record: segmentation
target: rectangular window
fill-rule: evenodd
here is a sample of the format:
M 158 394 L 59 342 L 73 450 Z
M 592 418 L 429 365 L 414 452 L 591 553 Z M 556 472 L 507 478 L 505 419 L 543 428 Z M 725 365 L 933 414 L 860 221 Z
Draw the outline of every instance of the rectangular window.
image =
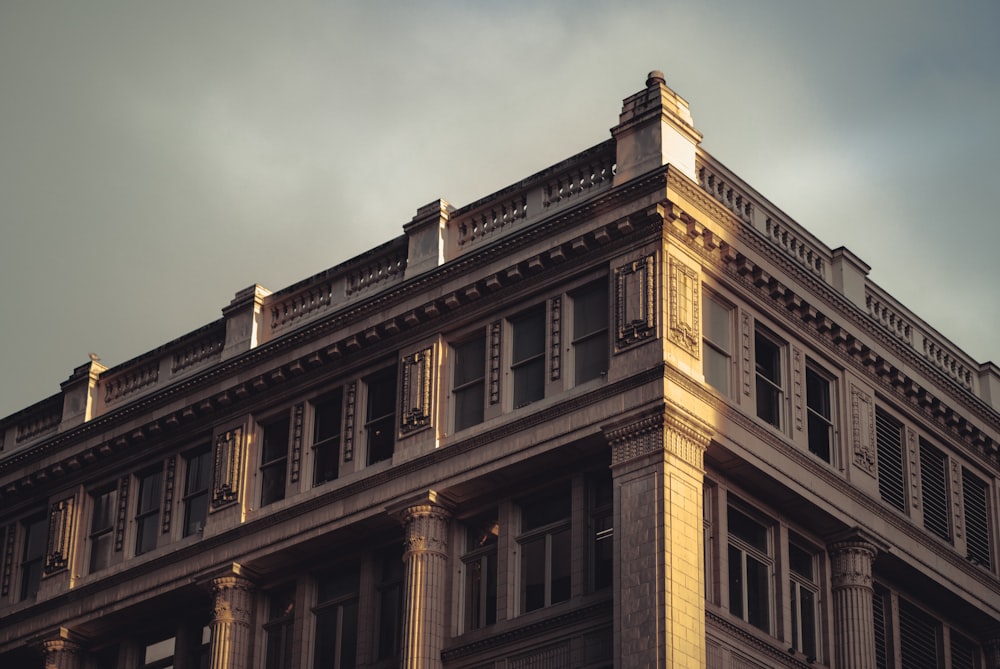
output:
M 183 501 L 184 511 L 184 523 L 183 536 L 187 537 L 201 532 L 207 519 L 209 482 L 211 462 L 210 448 L 205 447 L 185 455 L 185 481 Z
M 610 473 L 606 472 L 603 476 L 596 477 L 590 481 L 590 519 L 591 541 L 590 568 L 590 584 L 593 591 L 611 587 L 613 583 L 613 542 L 614 536 L 613 513 L 613 489 Z
M 354 669 L 356 663 L 358 636 L 358 607 L 359 569 L 355 566 L 346 568 L 342 567 L 317 575 L 317 604 L 313 610 L 316 620 L 316 635 L 313 666 L 328 669 Z
M 545 376 L 545 311 L 542 306 L 512 320 L 512 348 L 511 371 L 513 378 L 513 405 L 515 409 L 544 398 Z
M 144 645 L 142 669 L 172 669 L 176 650 L 176 637 L 171 637 L 157 641 Z
M 518 538 L 521 554 L 521 611 L 524 613 L 569 600 L 570 596 L 570 567 L 571 561 L 570 538 L 570 496 L 568 490 L 562 490 L 554 494 L 533 500 L 521 506 L 521 534 Z
M 906 512 L 905 485 L 903 467 L 903 456 L 902 427 L 900 423 L 887 415 L 882 411 L 876 409 L 876 439 L 878 470 L 878 482 L 880 495 L 883 500 L 901 512 Z
M 988 569 L 992 568 L 989 505 L 989 492 L 987 483 L 978 478 L 967 469 L 962 468 L 962 488 L 963 506 L 966 530 L 966 555 L 968 560 Z
M 162 468 L 138 476 L 138 495 L 136 515 L 136 535 L 135 554 L 140 555 L 156 547 L 159 529 L 162 482 Z
M 834 432 L 831 402 L 831 382 L 815 368 L 811 361 L 807 361 L 806 374 L 806 394 L 808 445 L 809 451 L 824 461 L 830 464 Z
M 775 427 L 780 429 L 782 425 L 782 407 L 784 394 L 782 372 L 782 346 L 769 336 L 762 333 L 759 326 L 755 331 L 756 404 L 757 416 Z
M 264 425 L 262 431 L 261 463 L 260 467 L 261 479 L 261 508 L 285 498 L 290 422 L 290 418 L 286 416 Z
M 497 616 L 497 550 L 499 530 L 497 514 L 493 511 L 467 523 L 467 535 L 466 554 L 462 557 L 465 573 L 465 621 L 464 630 L 468 631 L 495 624 Z
M 731 613 L 765 632 L 770 632 L 771 571 L 772 567 L 769 532 L 768 528 L 737 509 L 729 506 L 727 515 L 729 535 L 728 555 L 729 585 L 729 605 Z
M 453 392 L 455 400 L 455 416 L 454 420 L 456 432 L 484 421 L 485 388 L 486 342 L 485 336 L 481 334 L 476 338 L 458 345 L 454 346 Z
M 313 484 L 315 486 L 325 482 L 335 480 L 339 475 L 339 469 L 342 422 L 342 388 L 337 390 L 315 401 L 313 407 L 314 411 L 313 432 L 313 451 L 314 461 Z
M 730 393 L 731 347 L 732 330 L 731 319 L 732 309 L 727 305 L 706 291 L 703 295 L 703 372 L 707 383 L 725 395 Z
M 950 645 L 951 669 L 979 669 L 980 665 L 980 654 L 976 644 L 966 637 L 952 630 L 950 634 Z
M 875 669 L 890 669 L 889 665 L 891 633 L 891 627 L 886 624 L 890 621 L 886 613 L 890 610 L 888 599 L 890 595 L 879 587 L 875 587 L 873 595 L 873 620 L 875 647 Z
M 951 531 L 948 499 L 949 495 L 947 481 L 947 460 L 945 455 L 921 437 L 920 442 L 920 470 L 924 528 L 946 541 L 951 541 Z
M 295 588 L 293 584 L 270 592 L 267 621 L 264 625 L 265 641 L 265 669 L 287 669 L 292 666 L 294 614 L 295 610 Z
M 395 444 L 397 367 L 393 366 L 380 371 L 365 379 L 367 391 L 367 407 L 365 428 L 367 433 L 367 444 L 368 448 L 367 461 L 368 465 L 392 458 Z
M 814 572 L 814 559 L 811 553 L 793 544 L 789 544 L 790 591 L 792 647 L 810 658 L 817 659 L 817 609 L 818 589 Z
M 391 549 L 382 553 L 380 560 L 381 564 L 380 577 L 377 587 L 378 599 L 377 655 L 379 660 L 397 658 L 400 653 L 402 631 L 403 589 L 404 568 L 401 549 Z
M 908 669 L 937 669 L 939 665 L 940 641 L 940 624 L 921 610 L 900 598 L 899 609 L 900 651 L 902 666 Z
M 574 354 L 574 383 L 579 384 L 606 375 L 608 368 L 609 349 L 608 330 L 608 291 L 606 279 L 602 279 L 581 288 L 570 295 L 573 306 L 573 338 L 572 343 Z
M 39 589 L 42 575 L 44 557 L 47 543 L 48 525 L 48 518 L 44 514 L 26 520 L 22 522 L 23 542 L 21 566 L 21 576 L 20 601 L 24 601 L 35 597 Z
M 90 533 L 90 573 L 95 572 L 110 566 L 114 543 L 113 538 L 117 504 L 117 489 L 113 487 L 104 491 L 96 492 L 91 496 L 92 504 L 92 513 Z

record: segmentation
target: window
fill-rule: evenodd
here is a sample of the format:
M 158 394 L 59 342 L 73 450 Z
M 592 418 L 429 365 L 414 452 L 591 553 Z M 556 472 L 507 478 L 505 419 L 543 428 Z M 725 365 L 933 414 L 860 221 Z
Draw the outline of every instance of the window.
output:
M 771 584 L 770 575 L 772 568 L 769 529 L 746 514 L 730 506 L 727 514 L 729 538 L 728 552 L 729 590 L 729 607 L 731 613 L 765 632 L 771 632 L 770 617 Z
M 172 636 L 171 637 L 144 645 L 142 669 L 172 669 L 176 647 L 176 637 Z
M 570 522 L 571 501 L 568 490 L 562 490 L 555 494 L 533 500 L 521 506 L 521 534 L 518 538 L 521 556 L 521 611 L 524 613 L 569 600 L 570 596 L 570 569 L 571 565 Z
M 365 428 L 367 433 L 367 444 L 368 448 L 367 461 L 369 465 L 392 458 L 395 440 L 397 367 L 393 366 L 368 377 L 365 381 L 367 392 L 367 408 Z
M 610 473 L 606 472 L 603 476 L 590 481 L 590 529 L 591 533 L 590 582 L 593 591 L 611 587 L 613 583 L 613 542 L 614 536 L 613 513 L 613 489 Z
M 792 647 L 812 659 L 817 658 L 817 609 L 818 589 L 814 572 L 814 555 L 794 544 L 789 544 L 790 598 Z
M 905 483 L 903 465 L 902 427 L 900 423 L 887 415 L 882 411 L 876 408 L 876 438 L 878 473 L 878 481 L 880 496 L 883 500 L 901 512 L 906 512 L 905 489 Z
M 294 614 L 295 610 L 295 589 L 293 584 L 274 591 L 270 594 L 269 600 L 267 621 L 264 625 L 265 641 L 265 669 L 291 669 L 292 663 Z
M 316 621 L 316 630 L 313 666 L 328 669 L 353 669 L 356 665 L 358 630 L 358 604 L 359 572 L 357 566 L 343 567 L 320 574 L 317 578 L 317 605 L 313 610 Z
M 113 535 L 116 513 L 117 489 L 113 487 L 92 494 L 92 513 L 90 533 L 90 573 L 104 569 L 110 565 L 114 546 Z
M 290 420 L 287 415 L 282 418 L 264 425 L 262 432 L 261 464 L 260 468 L 261 478 L 261 507 L 284 499 L 285 493 L 289 439 Z
M 188 454 L 184 457 L 185 465 L 185 483 L 183 500 L 184 512 L 184 521 L 183 536 L 189 536 L 200 533 L 203 529 L 207 518 L 209 481 L 211 462 L 210 449 L 206 447 Z
M 732 311 L 730 307 L 714 296 L 706 292 L 703 296 L 703 372 L 707 383 L 726 395 L 730 392 L 731 349 L 731 315 Z
M 875 645 L 875 669 L 889 669 L 890 648 L 889 643 L 891 636 L 891 628 L 886 625 L 890 620 L 887 614 L 890 610 L 889 594 L 876 585 L 873 595 L 873 621 Z
M 963 467 L 962 472 L 962 491 L 963 505 L 966 533 L 966 556 L 969 561 L 982 566 L 988 569 L 992 569 L 989 506 L 989 493 L 987 484 Z
M 313 486 L 326 482 L 334 480 L 339 476 L 339 470 L 342 412 L 342 389 L 337 390 L 319 399 L 314 403 L 313 442 L 314 467 L 313 478 Z
M 513 407 L 518 408 L 543 398 L 545 385 L 545 312 L 544 307 L 539 307 L 512 320 L 512 348 L 511 371 L 513 378 Z
M 497 617 L 497 548 L 499 531 L 498 514 L 494 511 L 467 523 L 466 553 L 462 559 L 465 573 L 464 586 L 465 619 L 464 631 L 472 630 L 495 624 Z
M 945 455 L 921 437 L 920 442 L 920 470 L 923 507 L 923 522 L 925 528 L 945 541 L 951 541 L 951 532 L 949 508 L 949 496 L 947 482 L 947 464 Z
M 136 535 L 135 554 L 140 555 L 156 547 L 159 529 L 162 475 L 162 468 L 138 476 L 138 497 L 136 515 Z
M 950 641 L 951 669 L 979 669 L 979 652 L 976 646 L 971 640 L 964 636 L 951 630 Z
M 606 375 L 608 368 L 608 295 L 607 280 L 602 279 L 581 288 L 570 295 L 573 307 L 573 338 L 572 343 L 574 354 L 574 383 L 579 384 Z
M 940 636 L 940 624 L 921 610 L 900 598 L 899 605 L 900 654 L 903 667 L 907 669 L 935 669 L 939 668 Z
M 812 361 L 807 361 L 806 372 L 806 394 L 808 445 L 809 451 L 824 461 L 830 464 L 834 431 L 831 404 L 831 382 L 817 370 Z
M 377 659 L 382 660 L 396 658 L 400 653 L 402 629 L 403 587 L 404 567 L 401 550 L 397 548 L 384 551 L 381 556 L 381 566 L 380 577 L 377 587 L 378 596 Z
M 780 430 L 782 424 L 783 385 L 782 376 L 782 361 L 781 346 L 758 327 L 755 332 L 756 405 L 757 416 Z
M 23 533 L 23 542 L 21 568 L 21 578 L 20 601 L 34 598 L 39 589 L 42 575 L 44 557 L 47 543 L 48 525 L 48 518 L 44 514 L 26 520 L 22 523 Z
M 455 398 L 455 414 L 454 423 L 456 432 L 484 421 L 486 340 L 483 334 L 478 337 L 454 347 L 453 393 Z

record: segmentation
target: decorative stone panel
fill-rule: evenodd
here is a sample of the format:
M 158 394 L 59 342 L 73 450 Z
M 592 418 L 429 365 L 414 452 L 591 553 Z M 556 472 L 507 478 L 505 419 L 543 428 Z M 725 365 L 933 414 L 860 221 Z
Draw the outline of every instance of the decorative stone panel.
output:
M 432 425 L 434 374 L 434 347 L 428 347 L 404 357 L 402 361 L 402 373 L 400 430 L 404 436 Z
M 853 462 L 856 467 L 873 477 L 877 475 L 877 467 L 874 400 L 870 394 L 852 384 L 851 391 L 852 439 Z
M 71 496 L 52 504 L 49 513 L 49 529 L 47 549 L 44 567 L 44 571 L 46 575 L 67 569 L 71 557 L 74 514 L 74 498 Z
M 123 551 L 126 522 L 128 493 L 130 482 L 130 476 L 127 475 L 120 478 L 119 482 L 117 498 L 117 511 L 115 525 L 115 531 L 114 548 L 115 552 L 119 552 Z
M 561 376 L 562 326 L 562 302 L 561 297 L 557 296 L 550 299 L 550 380 L 554 381 L 558 380 Z
M 500 321 L 494 321 L 489 328 L 489 405 L 497 405 L 500 401 L 500 367 L 501 333 L 502 329 Z
M 349 462 L 353 460 L 355 437 L 356 405 L 357 403 L 357 382 L 353 381 L 347 385 L 346 394 L 345 421 L 343 442 L 344 440 L 344 462 Z
M 508 668 L 513 669 L 570 669 L 571 661 L 570 646 L 567 641 L 539 649 L 534 649 L 528 652 L 508 658 Z
M 669 257 L 669 322 L 668 339 L 696 358 L 700 358 L 700 290 L 697 272 L 673 257 Z
M 304 403 L 299 403 L 293 407 L 292 414 L 292 437 L 291 450 L 290 479 L 292 483 L 298 482 L 300 478 L 301 468 L 301 458 L 303 443 L 304 407 Z
M 655 259 L 654 255 L 650 255 L 615 269 L 615 350 L 620 351 L 654 337 L 656 333 L 656 290 Z
M 215 445 L 212 496 L 211 507 L 215 509 L 238 501 L 240 484 L 243 472 L 244 448 L 243 429 L 238 427 L 217 436 Z
M 3 552 L 0 556 L 0 560 L 2 560 L 2 577 L 0 577 L 0 595 L 6 597 L 9 593 L 11 583 L 16 531 L 17 527 L 16 523 L 12 523 L 7 526 L 3 548 Z
M 169 456 L 165 463 L 162 523 L 161 534 L 169 534 L 172 520 L 173 503 L 175 487 L 176 465 L 176 456 Z

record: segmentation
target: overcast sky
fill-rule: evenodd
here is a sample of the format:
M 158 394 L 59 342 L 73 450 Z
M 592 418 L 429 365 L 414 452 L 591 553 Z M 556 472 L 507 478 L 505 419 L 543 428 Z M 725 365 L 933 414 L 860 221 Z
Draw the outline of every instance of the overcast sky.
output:
M 236 291 L 257 282 L 274 291 L 399 235 L 418 207 L 441 196 L 459 207 L 608 138 L 625 97 L 643 88 L 648 70 L 661 69 L 669 86 L 688 100 L 706 149 L 831 247 L 845 245 L 873 267 L 871 278 L 978 360 L 1000 362 L 997 250 L 1000 246 L 1000 4 L 993 0 L 856 0 L 468 2 L 43 2 L 0 1 L 0 370 L 0 417 L 50 396 L 91 351 L 112 367 L 219 317 Z

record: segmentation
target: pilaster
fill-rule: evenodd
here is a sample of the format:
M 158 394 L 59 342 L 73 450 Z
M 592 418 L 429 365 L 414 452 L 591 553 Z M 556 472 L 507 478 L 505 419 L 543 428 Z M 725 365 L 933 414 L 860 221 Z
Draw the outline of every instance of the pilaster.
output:
M 403 623 L 401 666 L 405 669 L 433 669 L 442 667 L 441 652 L 446 637 L 447 581 L 447 547 L 448 523 L 451 517 L 450 505 L 433 490 L 407 501 L 389 510 L 404 524 L 405 532 L 403 561 L 405 566 L 404 576 Z
M 835 666 L 845 669 L 875 669 L 875 641 L 874 636 L 872 566 L 878 551 L 877 546 L 864 535 L 857 533 L 831 543 L 828 547 L 832 568 L 831 581 L 832 589 Z
M 43 657 L 43 669 L 83 669 L 85 657 L 85 649 L 77 635 L 65 628 L 60 628 L 55 636 L 41 641 L 40 645 Z
M 235 563 L 227 573 L 211 579 L 211 588 L 214 596 L 213 615 L 211 623 L 212 632 L 211 655 L 211 669 L 250 669 L 251 655 L 253 599 L 255 588 L 244 569 Z
M 615 562 L 614 591 L 614 652 L 618 667 L 704 667 L 706 662 L 702 521 L 703 456 L 710 439 L 709 427 L 675 406 L 662 405 L 649 412 L 603 428 L 612 450 L 612 471 L 614 484 Z

